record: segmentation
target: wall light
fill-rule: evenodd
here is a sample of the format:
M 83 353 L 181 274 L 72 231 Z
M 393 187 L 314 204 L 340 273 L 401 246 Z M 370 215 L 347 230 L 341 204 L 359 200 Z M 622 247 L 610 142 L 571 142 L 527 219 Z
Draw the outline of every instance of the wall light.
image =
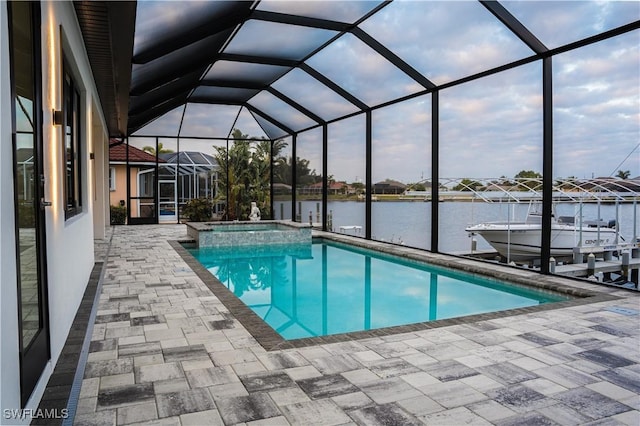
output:
M 62 125 L 64 121 L 63 111 L 57 110 L 53 110 L 53 124 L 57 126 Z

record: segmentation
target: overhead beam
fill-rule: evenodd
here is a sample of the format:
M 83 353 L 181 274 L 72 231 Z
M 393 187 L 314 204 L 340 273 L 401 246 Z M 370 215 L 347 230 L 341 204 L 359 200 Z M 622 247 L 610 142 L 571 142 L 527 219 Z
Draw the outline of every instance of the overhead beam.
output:
M 292 99 L 281 92 L 269 86 L 266 90 L 281 100 L 316 122 L 316 123 L 321 124 L 326 121 L 320 117 Z
M 294 15 L 259 10 L 255 10 L 251 15 L 250 19 L 255 19 L 263 21 L 287 24 L 334 31 L 341 32 L 346 31 L 353 26 L 350 24 L 330 20 Z
M 370 107 L 363 102 L 341 87 L 336 84 L 331 80 L 310 66 L 306 64 L 301 64 L 299 68 L 303 70 L 320 82 L 353 104 L 361 110 L 366 110 Z
M 397 68 L 406 74 L 426 89 L 430 90 L 435 88 L 436 85 L 415 69 L 367 33 L 359 28 L 355 28 L 350 32 L 390 62 Z
M 522 41 L 537 54 L 541 54 L 549 50 L 547 47 L 517 19 L 506 9 L 498 2 L 494 0 L 489 1 L 485 0 L 479 0 L 482 5 L 508 28 Z

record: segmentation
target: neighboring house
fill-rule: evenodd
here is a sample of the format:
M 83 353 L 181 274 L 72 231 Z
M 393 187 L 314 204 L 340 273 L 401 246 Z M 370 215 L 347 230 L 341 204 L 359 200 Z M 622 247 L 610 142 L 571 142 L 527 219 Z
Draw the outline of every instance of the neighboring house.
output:
M 110 141 L 109 171 L 110 205 L 128 206 L 130 223 L 176 222 L 178 218 L 178 211 L 185 203 L 194 198 L 206 198 L 213 199 L 217 193 L 218 166 L 214 157 L 208 154 L 194 151 L 182 151 L 178 153 L 160 153 L 157 160 L 155 155 L 117 140 Z M 127 190 L 127 175 L 126 171 L 127 149 L 129 158 L 129 201 Z M 225 207 L 220 204 L 216 204 L 216 211 Z M 154 179 L 157 172 L 157 187 Z
M 373 184 L 372 193 L 375 194 L 402 194 L 407 189 L 407 185 L 397 181 L 389 179 Z
M 137 218 L 149 217 L 155 213 L 155 207 L 153 181 L 153 175 L 148 173 L 155 169 L 156 157 L 152 154 L 117 140 L 111 140 L 109 148 L 109 198 L 111 206 L 126 206 L 129 210 L 130 217 Z M 134 201 L 130 206 L 127 200 L 127 175 L 126 171 L 127 149 L 130 163 L 130 174 L 131 196 Z M 158 159 L 158 163 L 165 163 L 163 159 Z M 136 198 L 148 196 L 146 199 Z

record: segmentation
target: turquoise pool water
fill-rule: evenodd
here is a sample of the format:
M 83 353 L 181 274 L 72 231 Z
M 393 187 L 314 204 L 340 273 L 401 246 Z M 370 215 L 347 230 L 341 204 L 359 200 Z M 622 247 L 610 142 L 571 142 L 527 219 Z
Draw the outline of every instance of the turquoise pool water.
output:
M 231 291 L 285 339 L 303 338 L 366 330 L 504 310 L 566 300 L 563 296 L 487 279 L 469 274 L 406 260 L 398 257 L 327 241 L 314 242 L 313 244 L 189 249 L 190 253 Z

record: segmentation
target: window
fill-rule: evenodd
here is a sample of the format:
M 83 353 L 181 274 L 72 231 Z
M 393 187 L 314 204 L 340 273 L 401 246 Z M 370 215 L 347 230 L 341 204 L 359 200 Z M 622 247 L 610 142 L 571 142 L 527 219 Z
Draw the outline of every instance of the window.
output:
M 80 122 L 80 95 L 73 79 L 68 71 L 68 67 L 65 63 L 64 70 L 63 99 L 64 127 L 63 145 L 64 154 L 63 152 L 65 175 L 64 191 L 65 207 L 65 218 L 67 219 L 81 212 L 82 208 L 81 177 L 81 163 Z
M 116 189 L 116 171 L 115 167 L 110 167 L 109 180 L 109 187 L 110 191 L 115 191 Z

